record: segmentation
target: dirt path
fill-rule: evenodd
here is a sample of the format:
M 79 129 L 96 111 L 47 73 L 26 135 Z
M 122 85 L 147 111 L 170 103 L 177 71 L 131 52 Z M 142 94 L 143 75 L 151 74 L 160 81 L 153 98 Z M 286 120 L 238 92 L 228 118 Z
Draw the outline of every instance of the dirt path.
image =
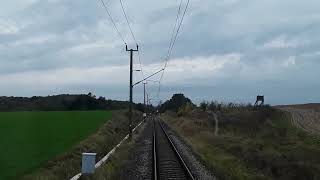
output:
M 290 107 L 282 107 L 279 109 L 286 111 L 290 113 L 292 117 L 291 120 L 291 121 L 293 125 L 302 129 L 310 133 L 316 134 L 320 134 L 320 112 L 313 109 L 302 109 Z

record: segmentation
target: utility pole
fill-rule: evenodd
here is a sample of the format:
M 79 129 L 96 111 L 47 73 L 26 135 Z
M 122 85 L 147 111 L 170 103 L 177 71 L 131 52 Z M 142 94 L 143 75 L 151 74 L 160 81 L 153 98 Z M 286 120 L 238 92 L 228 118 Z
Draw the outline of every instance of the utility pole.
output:
M 133 72 L 133 52 L 139 50 L 139 46 L 137 45 L 135 50 L 133 49 L 131 49 L 129 50 L 127 44 L 126 47 L 126 51 L 131 51 L 130 52 L 130 83 L 129 87 L 130 91 L 129 94 L 130 98 L 129 107 L 129 138 L 131 141 L 132 137 L 132 107 L 133 103 L 132 100 L 133 80 L 133 76 L 132 78 Z
M 148 96 L 149 98 L 148 93 L 146 93 L 146 108 L 147 106 L 146 111 L 147 114 L 149 108 L 148 105 L 149 107 L 148 100 Z
M 147 102 L 149 106 L 152 105 L 151 102 L 151 98 L 147 98 Z M 152 112 L 152 111 L 151 110 L 151 112 Z
M 144 84 L 144 112 L 146 115 L 146 96 L 145 98 L 146 94 L 146 82 L 142 83 Z

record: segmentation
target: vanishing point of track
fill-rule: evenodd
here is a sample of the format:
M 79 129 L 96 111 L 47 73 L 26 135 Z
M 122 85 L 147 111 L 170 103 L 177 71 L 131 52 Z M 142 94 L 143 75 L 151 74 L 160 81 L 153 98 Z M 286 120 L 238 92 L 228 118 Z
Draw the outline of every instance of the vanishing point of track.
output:
M 177 180 L 194 180 L 194 178 L 182 157 L 179 153 L 177 149 L 167 133 L 160 120 L 154 118 L 153 133 L 153 176 L 154 180 L 168 180 L 172 179 Z

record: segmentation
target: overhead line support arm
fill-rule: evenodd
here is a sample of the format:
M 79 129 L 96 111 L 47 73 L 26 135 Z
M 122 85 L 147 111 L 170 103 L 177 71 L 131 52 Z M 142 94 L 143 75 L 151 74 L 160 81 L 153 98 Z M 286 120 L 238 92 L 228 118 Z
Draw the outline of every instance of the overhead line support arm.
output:
M 148 79 L 161 72 L 164 71 L 164 68 L 160 70 L 145 78 L 139 81 L 132 85 L 134 86 L 141 83 L 142 82 Z

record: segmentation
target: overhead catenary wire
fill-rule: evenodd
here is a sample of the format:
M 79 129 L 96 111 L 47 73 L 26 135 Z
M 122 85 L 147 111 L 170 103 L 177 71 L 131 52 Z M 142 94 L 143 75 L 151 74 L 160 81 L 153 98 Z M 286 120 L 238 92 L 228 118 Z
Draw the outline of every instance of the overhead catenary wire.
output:
M 158 89 L 158 91 L 157 96 L 159 100 L 160 98 L 161 84 L 164 74 L 165 71 L 167 67 L 168 62 L 171 56 L 173 48 L 177 40 L 178 35 L 180 31 L 182 24 L 188 8 L 190 1 L 191 0 L 188 0 L 184 9 L 181 19 L 179 19 L 179 18 L 181 11 L 181 7 L 182 1 L 180 1 L 181 3 L 179 5 L 176 20 L 175 25 L 173 31 L 173 33 L 176 29 L 176 31 L 171 38 L 174 38 L 170 40 L 169 50 L 167 55 L 165 59 L 165 61 L 164 70 L 163 70 L 159 80 Z M 179 22 L 179 24 L 177 28 L 176 27 L 177 22 Z
M 117 33 L 119 37 L 126 46 L 127 46 L 127 44 L 124 37 L 119 30 L 119 29 L 116 24 L 115 21 L 112 16 L 110 11 L 109 10 L 107 6 L 107 4 L 104 0 L 100 0 L 101 3 L 105 11 L 108 16 L 111 23 L 112 23 L 113 27 Z M 126 20 L 126 22 L 128 26 L 133 39 L 137 46 L 138 49 L 138 43 L 134 34 L 131 26 L 129 20 L 129 18 L 125 10 L 124 5 L 122 1 L 123 0 L 119 0 L 120 2 L 123 14 Z M 143 68 L 141 60 L 140 52 L 138 50 L 138 58 L 140 66 L 140 70 L 142 77 L 142 79 L 146 79 L 145 78 L 143 71 Z
M 143 72 L 142 64 L 141 59 L 140 53 L 138 50 L 138 58 L 140 66 L 142 77 L 144 80 L 145 76 Z
M 154 80 L 145 80 L 148 82 L 158 83 L 160 81 Z
M 188 0 L 186 6 L 186 8 L 184 10 L 180 23 L 177 29 L 177 31 L 175 35 L 175 37 L 172 43 L 171 49 L 169 54 L 169 58 L 170 58 L 173 48 L 175 44 L 180 30 L 184 19 L 186 13 L 190 2 L 190 0 Z
M 162 69 L 156 72 L 141 80 L 133 84 L 133 86 L 134 86 L 141 83 L 142 82 L 150 78 L 163 71 L 165 69 Z
M 110 21 L 111 21 L 112 24 L 118 35 L 125 45 L 126 44 L 127 44 L 125 40 L 124 39 L 124 38 L 118 28 L 114 20 L 111 15 L 111 12 L 109 11 L 107 6 L 105 2 L 103 1 L 105 0 L 100 0 L 104 9 L 108 16 Z
M 176 19 L 179 24 L 176 28 L 175 26 L 173 31 L 177 30 L 176 31 L 173 35 L 171 42 L 171 46 L 169 48 L 168 55 L 167 55 L 165 64 L 164 68 L 166 68 L 169 58 L 170 59 L 172 52 L 173 49 L 177 39 L 179 33 L 184 19 L 186 13 L 190 2 L 190 0 L 188 0 L 185 9 L 184 7 L 184 11 L 180 20 L 179 18 L 181 11 L 181 3 L 179 6 L 178 10 L 177 17 Z
M 164 74 L 164 70 L 166 69 L 168 61 L 170 57 L 171 51 L 173 47 L 174 44 L 173 43 L 176 39 L 176 35 L 179 31 L 180 30 L 176 31 L 178 26 L 180 17 L 182 4 L 183 0 L 180 0 L 175 21 L 171 35 L 171 36 L 168 49 L 167 54 L 165 57 L 165 62 L 164 66 L 161 71 L 162 72 L 159 80 L 158 81 L 154 81 L 158 83 L 158 86 L 157 99 L 160 99 L 159 94 L 160 94 L 161 86 L 161 82 Z M 189 4 L 188 2 L 187 4 Z
M 171 50 L 173 40 L 175 36 L 176 27 L 177 27 L 179 21 L 180 11 L 181 13 L 182 0 L 180 0 L 180 1 L 177 14 L 176 17 L 176 18 L 172 32 L 169 45 L 166 57 L 165 58 L 165 62 L 167 63 L 169 56 L 170 48 Z
M 136 38 L 133 32 L 131 25 L 129 21 L 129 18 L 124 7 L 124 2 L 123 4 L 122 0 L 118 0 L 120 1 L 120 3 L 124 17 L 125 17 L 126 21 L 128 27 L 132 37 L 136 45 L 138 45 L 137 39 Z M 138 53 L 138 58 L 140 66 L 141 73 L 143 80 L 144 78 L 145 77 L 143 72 L 141 58 L 139 50 L 137 53 Z
M 177 12 L 177 14 L 175 18 L 175 21 L 171 35 L 168 49 L 166 53 L 164 65 L 162 69 L 155 73 L 161 73 L 161 75 L 158 81 L 154 81 L 154 82 L 158 82 L 158 99 L 161 89 L 161 84 L 163 79 L 164 73 L 166 69 L 173 50 L 176 42 L 185 16 L 190 2 L 190 0 L 187 0 L 185 7 L 183 7 L 183 1 L 185 0 L 178 0 L 179 2 Z M 100 0 L 103 6 L 103 7 L 109 18 L 109 19 L 118 35 L 125 45 L 126 44 L 127 44 L 124 37 L 120 31 L 113 18 L 107 6 L 107 4 L 104 0 Z M 124 17 L 125 17 L 126 23 L 128 27 L 133 40 L 138 47 L 138 43 L 137 40 L 130 23 L 130 19 L 127 12 L 126 12 L 124 4 L 122 0 L 119 0 Z M 148 80 L 145 77 L 143 70 L 140 53 L 138 51 L 138 58 L 140 66 L 140 70 L 143 78 L 143 81 Z
M 119 30 L 119 29 L 116 24 L 111 14 L 111 13 L 108 8 L 106 2 L 105 4 L 104 0 L 100 0 L 100 1 L 112 24 L 118 35 L 125 45 L 126 43 L 127 45 L 126 41 L 125 41 L 123 36 Z M 138 45 L 136 39 L 134 35 L 130 24 L 128 19 L 127 14 L 124 9 L 124 7 L 122 1 L 120 0 L 121 5 L 124 15 L 126 19 L 126 21 L 130 30 L 130 32 L 136 44 Z M 142 67 L 141 59 L 139 51 L 138 52 L 139 61 L 141 73 L 143 78 L 144 78 L 144 75 Z
M 130 23 L 126 12 L 123 4 L 122 0 L 119 0 L 121 5 L 122 11 L 126 20 L 128 26 L 131 34 L 135 43 L 138 44 L 132 29 Z
M 169 45 L 167 53 L 165 57 L 164 70 L 167 66 L 167 64 L 170 57 L 169 57 L 171 50 L 171 49 L 173 45 L 173 41 L 175 37 L 176 31 L 177 26 L 179 22 L 180 13 L 181 13 L 182 0 L 180 0 L 180 2 L 178 8 L 176 17 L 174 25 L 171 36 Z M 161 82 L 164 74 L 164 71 L 162 71 L 162 73 L 158 82 L 158 87 L 157 98 L 160 99 L 159 95 L 160 95 L 161 86 Z

